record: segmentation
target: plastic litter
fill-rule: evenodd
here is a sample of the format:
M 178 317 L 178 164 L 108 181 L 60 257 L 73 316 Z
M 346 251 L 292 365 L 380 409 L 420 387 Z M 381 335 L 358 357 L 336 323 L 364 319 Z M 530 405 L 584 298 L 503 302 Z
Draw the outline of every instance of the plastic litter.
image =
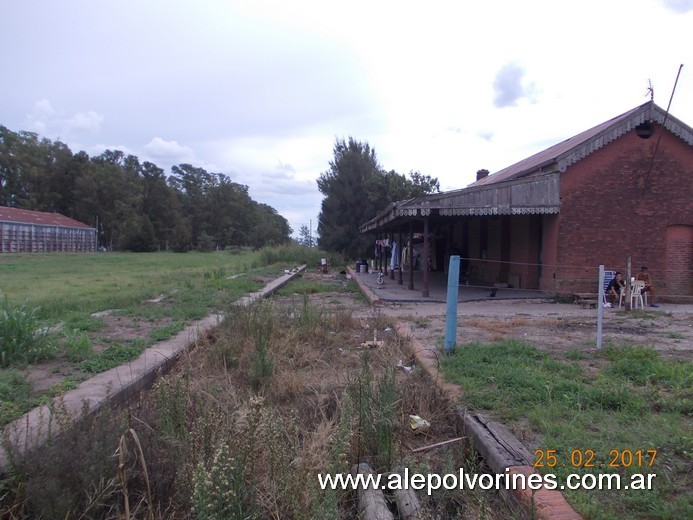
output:
M 410 421 L 410 426 L 413 431 L 417 432 L 422 432 L 427 430 L 430 428 L 431 424 L 426 420 L 417 415 L 409 415 Z
M 402 371 L 406 373 L 410 373 L 413 369 L 413 367 L 404 365 L 402 360 L 400 359 L 397 364 L 396 367 Z

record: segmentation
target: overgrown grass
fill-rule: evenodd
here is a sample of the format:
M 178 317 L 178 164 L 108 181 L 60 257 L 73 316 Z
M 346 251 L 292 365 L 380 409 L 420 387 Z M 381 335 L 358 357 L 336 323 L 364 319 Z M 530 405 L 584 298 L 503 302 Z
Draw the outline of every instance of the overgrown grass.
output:
M 36 396 L 32 395 L 32 386 L 26 379 L 25 375 L 15 369 L 0 370 L 0 423 L 4 424 L 16 418 L 25 411 L 39 404 L 41 400 Z
M 264 266 L 284 263 L 295 264 L 297 265 L 304 264 L 311 268 L 319 265 L 321 258 L 329 256 L 324 252 L 315 248 L 309 248 L 294 244 L 280 246 L 263 248 L 259 253 L 260 260 Z M 335 264 L 344 263 L 343 259 L 339 258 L 334 258 L 331 263 Z
M 85 359 L 78 364 L 79 369 L 84 372 L 94 374 L 106 371 L 136 358 L 143 352 L 145 347 L 143 341 L 137 340 L 128 345 L 114 345 L 99 353 Z
M 54 420 L 65 427 L 60 442 L 50 443 L 24 455 L 12 451 L 12 466 L 0 483 L 0 514 L 14 518 L 254 518 L 325 519 L 357 517 L 353 494 L 342 490 L 321 490 L 316 474 L 347 472 L 355 462 L 366 461 L 377 467 L 409 467 L 431 472 L 473 470 L 465 447 L 451 447 L 432 454 L 411 454 L 411 446 L 452 435 L 450 406 L 441 400 L 437 388 L 418 370 L 406 374 L 394 370 L 398 361 L 406 357 L 405 340 L 395 337 L 389 320 L 377 314 L 365 319 L 365 309 L 351 310 L 312 303 L 308 293 L 294 299 L 258 302 L 248 307 L 228 307 L 228 317 L 215 333 L 214 343 L 206 344 L 203 338 L 194 350 L 185 354 L 177 367 L 126 410 L 104 409 L 93 418 L 65 417 L 56 406 Z M 422 496 L 426 518 L 514 518 L 508 508 L 490 492 L 478 494 L 447 490 L 432 497 Z M 408 428 L 408 415 L 419 413 L 433 424 L 427 435 L 415 436 Z M 374 329 L 383 344 L 372 350 L 362 348 L 363 341 L 373 339 Z
M 99 339 L 97 333 L 105 327 L 105 318 L 91 316 L 98 312 L 109 310 L 112 314 L 163 323 L 142 339 L 145 345 L 170 338 L 191 322 L 223 309 L 244 295 L 258 290 L 264 283 L 256 274 L 275 276 L 298 265 L 309 256 L 319 257 L 321 252 L 295 246 L 274 247 L 268 252 L 247 250 L 227 252 L 178 254 L 168 253 L 121 253 L 0 255 L 0 293 L 4 301 L 0 314 L 0 366 L 26 365 L 57 356 L 72 364 L 75 371 L 100 372 L 138 355 L 143 345 L 116 346 L 97 356 L 92 355 L 93 346 Z M 17 402 L 16 410 L 26 411 L 24 404 Z M 57 331 L 48 333 L 49 327 Z
M 393 469 L 396 446 L 395 433 L 397 418 L 398 397 L 397 393 L 394 367 L 388 367 L 377 376 L 373 374 L 369 356 L 365 355 L 362 362 L 362 368 L 355 380 L 350 383 L 349 394 L 351 401 L 357 404 L 358 420 L 357 438 L 361 445 L 364 452 L 375 455 L 373 467 L 379 471 L 389 471 Z
M 442 370 L 446 379 L 462 386 L 467 407 L 490 411 L 509 423 L 520 419 L 527 420 L 540 437 L 540 448 L 556 450 L 560 463 L 555 467 L 539 469 L 557 474 L 559 478 L 566 478 L 569 473 L 596 472 L 618 473 L 628 477 L 634 473 L 657 473 L 655 489 L 651 491 L 630 490 L 610 491 L 565 491 L 575 508 L 587 518 L 687 518 L 693 513 L 690 497 L 679 494 L 689 476 L 693 439 L 690 433 L 693 408 L 693 363 L 665 360 L 651 347 L 606 348 L 593 359 L 589 371 L 579 361 L 582 357 L 571 353 L 565 363 L 528 344 L 516 341 L 506 341 L 491 344 L 469 344 L 457 348 L 453 354 L 442 361 Z M 651 468 L 645 459 L 641 465 L 625 464 L 608 467 L 617 452 L 611 450 L 647 453 L 647 450 L 658 450 L 655 462 Z M 573 467 L 570 457 L 574 450 L 579 454 L 594 453 L 594 462 L 604 467 Z
M 27 364 L 52 357 L 56 350 L 51 343 L 49 334 L 39 319 L 39 308 L 29 306 L 26 302 L 19 306 L 13 306 L 6 296 L 0 309 L 0 366 L 4 368 L 19 363 Z
M 149 336 L 151 340 L 156 341 L 163 341 L 168 339 L 174 336 L 185 328 L 185 323 L 180 321 L 175 321 L 165 326 L 158 328 L 150 332 Z
M 196 309 L 192 314 L 197 316 L 210 308 L 220 308 L 230 299 L 243 295 L 254 282 L 246 277 L 230 278 L 236 275 L 275 265 L 274 272 L 282 274 L 284 269 L 296 267 L 309 257 L 311 262 L 317 262 L 323 253 L 317 250 L 295 246 L 284 246 L 258 251 L 244 251 L 240 254 L 230 254 L 225 252 L 203 253 L 124 253 L 0 255 L 0 290 L 14 307 L 25 301 L 33 308 L 40 308 L 38 319 L 70 321 L 72 327 L 77 328 L 74 322 L 87 319 L 90 314 L 109 309 L 137 309 L 143 302 L 164 295 L 184 308 L 192 306 Z

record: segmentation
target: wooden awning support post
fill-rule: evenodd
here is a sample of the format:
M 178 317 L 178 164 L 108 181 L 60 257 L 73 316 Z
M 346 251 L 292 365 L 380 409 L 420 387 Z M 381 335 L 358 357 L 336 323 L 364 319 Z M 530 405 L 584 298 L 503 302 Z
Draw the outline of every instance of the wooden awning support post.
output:
M 429 220 L 426 216 L 424 219 L 424 238 L 423 257 L 421 261 L 421 266 L 423 274 L 423 278 L 422 297 L 429 297 L 429 258 L 430 254 L 429 237 Z
M 403 272 L 402 274 L 403 268 L 402 262 L 403 254 L 402 255 L 403 247 L 402 249 L 403 242 L 403 235 L 400 226 L 398 229 L 398 259 L 397 263 L 399 266 L 398 280 L 397 281 L 398 285 L 403 285 Z
M 413 223 L 410 222 L 409 226 L 408 249 L 408 269 L 409 275 L 408 290 L 414 290 L 414 270 L 415 258 L 413 248 Z

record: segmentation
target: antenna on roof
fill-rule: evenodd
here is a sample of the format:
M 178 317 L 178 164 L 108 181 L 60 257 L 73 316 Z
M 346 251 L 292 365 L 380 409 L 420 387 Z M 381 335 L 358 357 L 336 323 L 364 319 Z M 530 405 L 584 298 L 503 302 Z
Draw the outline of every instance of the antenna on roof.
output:
M 654 95 L 654 91 L 651 80 L 648 79 L 648 84 L 649 84 L 646 95 L 647 94 L 651 95 L 650 96 L 651 101 L 653 101 Z
M 655 159 L 659 146 L 663 132 L 659 132 L 658 138 L 655 147 L 651 160 L 648 172 L 647 173 L 644 178 L 643 191 L 646 190 L 649 185 Z M 665 129 L 665 125 L 668 117 L 670 108 L 676 88 L 683 65 L 682 63 L 679 67 L 676 78 L 665 114 L 662 123 L 662 129 Z

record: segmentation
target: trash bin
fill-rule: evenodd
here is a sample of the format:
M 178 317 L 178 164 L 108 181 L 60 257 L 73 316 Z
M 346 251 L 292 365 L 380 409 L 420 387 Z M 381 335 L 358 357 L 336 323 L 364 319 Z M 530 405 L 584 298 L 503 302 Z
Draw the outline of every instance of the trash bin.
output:
M 368 264 L 366 260 L 361 259 L 356 262 L 356 272 L 359 273 L 367 273 L 368 271 Z

